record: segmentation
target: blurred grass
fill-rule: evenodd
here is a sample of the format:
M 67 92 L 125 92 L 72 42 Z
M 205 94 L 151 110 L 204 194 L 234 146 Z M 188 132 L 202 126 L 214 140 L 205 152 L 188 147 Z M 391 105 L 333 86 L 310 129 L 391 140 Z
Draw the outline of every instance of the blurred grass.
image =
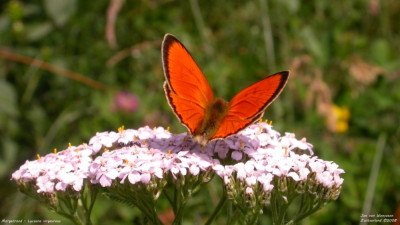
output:
M 162 86 L 164 80 L 160 57 L 160 44 L 165 33 L 172 33 L 185 44 L 207 77 L 216 95 L 229 99 L 244 87 L 278 71 L 290 69 L 291 75 L 288 86 L 276 102 L 267 110 L 265 118 L 273 120 L 275 128 L 281 132 L 293 132 L 314 144 L 316 154 L 323 159 L 335 161 L 346 171 L 341 197 L 306 220 L 309 224 L 354 224 L 359 222 L 367 193 L 369 177 L 379 135 L 386 135 L 386 143 L 375 185 L 370 214 L 394 214 L 400 202 L 400 166 L 400 118 L 400 39 L 398 14 L 400 10 L 400 2 L 395 0 L 313 1 L 279 1 L 275 0 L 214 2 L 192 0 L 188 1 L 106 1 L 48 0 L 32 1 L 0 1 L 0 49 L 44 62 L 58 68 L 63 68 L 101 83 L 107 87 L 107 91 L 102 91 L 29 63 L 24 64 L 0 56 L 0 179 L 3 184 L 0 188 L 0 217 L 10 219 L 49 219 L 58 217 L 16 191 L 15 185 L 9 182 L 10 174 L 28 159 L 33 159 L 37 153 L 45 154 L 54 148 L 65 149 L 68 142 L 75 144 L 86 142 L 98 131 L 115 130 L 121 125 L 131 129 L 143 126 L 171 126 L 172 133 L 185 132 L 184 128 L 177 120 L 166 103 Z M 121 221 L 120 224 L 137 222 L 138 211 L 100 197 L 93 219 L 99 224 Z M 216 202 L 206 201 L 218 197 L 218 181 L 213 181 L 213 185 L 197 194 L 188 206 L 188 223 L 200 224 Z M 139 108 L 134 112 L 114 111 L 110 108 L 117 90 L 130 91 L 139 97 Z M 351 115 L 347 119 L 337 110 L 333 106 L 348 110 Z M 340 121 L 349 127 L 342 129 L 337 127 Z M 106 40 L 111 36 L 115 36 L 114 45 Z M 265 215 L 259 223 L 264 224 L 269 220 Z M 106 29 L 107 21 L 113 29 Z M 109 20 L 115 16 L 115 23 Z M 224 219 L 221 213 L 219 221 Z

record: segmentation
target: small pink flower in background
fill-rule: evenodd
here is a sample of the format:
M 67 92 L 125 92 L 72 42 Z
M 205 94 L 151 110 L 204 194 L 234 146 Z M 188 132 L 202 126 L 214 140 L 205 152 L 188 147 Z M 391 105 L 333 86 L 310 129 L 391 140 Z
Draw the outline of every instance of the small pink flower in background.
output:
M 125 91 L 120 91 L 115 94 L 113 101 L 111 104 L 111 111 L 116 112 L 116 111 L 133 112 L 137 110 L 139 106 L 139 100 L 137 96 L 132 93 Z

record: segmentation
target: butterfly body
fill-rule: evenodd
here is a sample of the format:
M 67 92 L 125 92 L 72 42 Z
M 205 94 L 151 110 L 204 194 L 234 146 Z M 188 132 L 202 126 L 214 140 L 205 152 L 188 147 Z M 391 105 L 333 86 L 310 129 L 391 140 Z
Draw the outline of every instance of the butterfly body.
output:
M 205 116 L 201 123 L 201 125 L 196 129 L 192 135 L 194 136 L 194 140 L 203 145 L 205 145 L 215 134 L 227 112 L 228 112 L 229 106 L 227 102 L 221 98 L 216 98 L 211 104 L 206 107 L 205 112 Z
M 204 146 L 211 141 L 225 138 L 241 131 L 262 117 L 266 108 L 273 102 L 280 93 L 287 82 L 289 72 L 285 71 L 274 74 L 244 89 L 227 102 L 221 98 L 214 98 L 210 85 L 198 66 L 183 44 L 170 34 L 166 34 L 163 41 L 162 50 L 162 59 L 165 78 L 164 89 L 167 101 L 180 122 L 188 129 L 194 140 Z

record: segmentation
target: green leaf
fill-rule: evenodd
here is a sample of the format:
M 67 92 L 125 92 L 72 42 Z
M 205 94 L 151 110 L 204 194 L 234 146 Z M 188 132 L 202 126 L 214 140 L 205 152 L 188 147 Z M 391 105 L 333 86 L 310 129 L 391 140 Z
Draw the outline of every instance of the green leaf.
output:
M 23 18 L 24 14 L 24 12 L 23 5 L 18 1 L 10 1 L 8 7 L 9 18 L 13 21 L 19 21 Z
M 16 104 L 17 102 L 16 97 L 16 93 L 13 86 L 7 82 L 3 80 L 0 80 L 0 116 L 2 116 L 2 114 L 6 114 L 6 116 L 10 116 L 14 117 L 18 115 L 18 112 Z
M 45 9 L 47 13 L 52 19 L 57 26 L 63 26 L 68 20 L 71 15 L 75 12 L 77 3 L 76 0 L 46 0 L 44 1 L 45 7 Z
M 289 1 L 284 1 L 278 2 L 276 3 L 280 3 L 286 7 L 289 11 L 289 12 L 294 13 L 298 12 L 300 7 L 300 3 L 299 0 L 291 0 Z
M 0 32 L 8 31 L 6 30 L 9 29 L 10 23 L 10 21 L 8 17 L 3 15 L 4 16 L 0 16 Z
M 382 39 L 377 39 L 379 40 L 374 41 L 371 46 L 371 55 L 374 61 L 375 62 L 382 66 L 390 60 L 390 54 L 391 48 L 386 40 Z
M 305 46 L 308 50 L 314 57 L 319 64 L 320 65 L 324 65 L 326 62 L 326 58 L 322 43 L 321 42 L 320 35 L 318 38 L 315 34 L 314 30 L 310 27 L 306 27 L 300 31 L 300 36 L 303 40 Z M 320 33 L 317 34 L 321 35 Z
M 17 144 L 10 139 L 8 138 L 1 138 L 3 153 L 1 156 L 0 161 L 0 178 L 2 178 L 6 176 L 10 176 L 10 170 L 13 166 L 17 155 L 18 150 L 17 149 Z
M 39 40 L 49 34 L 53 29 L 53 27 L 51 23 L 47 22 L 48 23 L 44 23 L 36 25 L 31 26 L 26 28 L 27 36 L 26 34 L 27 39 L 31 41 L 35 41 Z

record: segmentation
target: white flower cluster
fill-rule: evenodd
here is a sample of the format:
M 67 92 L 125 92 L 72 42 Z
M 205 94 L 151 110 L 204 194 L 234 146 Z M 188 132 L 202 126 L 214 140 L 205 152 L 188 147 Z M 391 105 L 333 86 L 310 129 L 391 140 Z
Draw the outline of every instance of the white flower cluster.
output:
M 232 189 L 244 189 L 246 194 L 250 196 L 254 194 L 256 187 L 261 186 L 264 193 L 268 195 L 274 188 L 273 182 L 274 178 L 282 180 L 282 178 L 290 178 L 299 183 L 314 183 L 328 189 L 336 189 L 331 191 L 335 194 L 332 198 L 337 198 L 344 179 L 339 176 L 345 171 L 338 168 L 338 165 L 333 162 L 324 161 L 313 155 L 312 145 L 306 142 L 306 139 L 297 140 L 294 134 L 287 132 L 284 137 L 271 128 L 273 127 L 265 122 L 250 126 L 239 134 L 227 139 L 223 142 L 217 143 L 221 145 L 216 150 L 220 157 L 224 157 L 226 150 L 221 151 L 226 144 L 226 149 L 232 149 L 231 158 L 237 161 L 243 161 L 230 165 L 216 165 L 213 169 L 224 181 L 229 191 L 236 191 Z M 308 149 L 310 155 L 301 152 Z M 248 160 L 241 160 L 244 156 Z M 236 186 L 239 181 L 240 185 Z
M 55 154 L 49 154 L 34 161 L 28 161 L 17 171 L 12 175 L 12 180 L 26 182 L 36 182 L 37 192 L 45 192 L 64 191 L 69 185 L 76 191 L 81 191 L 83 179 L 88 179 L 92 183 L 107 187 L 126 182 L 148 184 L 151 180 L 160 179 L 171 176 L 175 179 L 189 175 L 196 176 L 206 173 L 215 173 L 224 180 L 225 184 L 229 185 L 234 181 L 240 182 L 244 185 L 247 195 L 253 195 L 255 185 L 261 186 L 263 191 L 268 194 L 274 189 L 273 179 L 283 177 L 290 178 L 297 182 L 304 182 L 311 179 L 316 183 L 326 188 L 333 188 L 340 189 L 343 180 L 339 175 L 345 172 L 334 163 L 325 161 L 313 156 L 312 147 L 305 139 L 297 140 L 294 134 L 288 133 L 282 136 L 267 123 L 261 122 L 251 126 L 237 134 L 223 140 L 218 140 L 207 145 L 204 149 L 185 134 L 173 135 L 162 127 L 152 129 L 147 127 L 136 130 L 120 128 L 118 132 L 102 132 L 91 138 L 88 144 L 72 147 Z M 309 155 L 303 152 L 308 151 Z
M 82 189 L 84 181 L 88 175 L 88 169 L 92 162 L 92 154 L 94 154 L 92 147 L 86 144 L 83 144 L 78 146 L 70 146 L 65 150 L 59 152 L 53 151 L 55 152 L 42 157 L 38 155 L 38 159 L 33 161 L 27 161 L 16 171 L 12 175 L 12 179 L 18 182 L 26 184 L 33 183 L 36 187 L 38 193 L 52 193 L 56 191 L 65 191 L 69 187 L 78 192 Z

